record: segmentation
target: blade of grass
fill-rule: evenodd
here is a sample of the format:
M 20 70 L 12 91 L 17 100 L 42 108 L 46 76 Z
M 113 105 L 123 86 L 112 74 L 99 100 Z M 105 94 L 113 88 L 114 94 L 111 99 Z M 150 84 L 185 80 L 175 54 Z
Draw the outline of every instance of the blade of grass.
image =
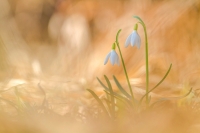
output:
M 109 111 L 108 111 L 110 115 L 111 116 L 112 116 L 112 112 L 111 114 L 112 110 L 111 103 L 108 99 L 103 99 L 107 105 Z
M 129 108 L 132 108 L 132 106 L 130 104 L 132 104 L 132 103 L 130 103 L 130 101 L 128 102 L 125 99 L 120 99 L 120 98 L 118 98 L 118 97 L 114 96 L 116 98 L 116 104 L 115 105 L 116 107 L 118 107 L 118 110 L 120 109 L 121 110 L 123 109 L 123 110 L 128 110 Z M 108 91 L 104 90 L 106 94 L 107 93 L 108 95 L 112 95 Z M 123 105 L 123 108 L 121 108 L 121 106 L 118 106 L 122 104 Z M 121 102 L 121 104 L 118 105 L 119 102 Z M 108 101 L 110 103 L 110 101 Z M 129 103 L 130 103 L 130 104 Z
M 100 80 L 98 77 L 97 79 L 102 86 L 103 86 L 105 90 L 109 91 L 109 88 L 104 85 Z M 114 92 L 113 92 L 115 95 L 121 97 L 118 93 Z
M 170 66 L 168 70 L 164 76 L 158 84 L 149 91 L 144 95 L 143 96 L 140 100 L 139 103 L 140 105 L 142 101 L 146 96 L 147 95 L 159 86 L 165 79 L 168 75 L 171 69 L 172 65 L 171 63 Z
M 99 82 L 104 88 L 105 89 L 109 91 L 109 88 L 104 85 L 98 77 L 97 78 L 97 79 Z
M 129 100 L 125 97 L 120 95 L 115 95 L 115 94 L 114 92 L 114 97 L 120 99 Z M 109 91 L 105 90 L 103 91 L 107 93 L 105 94 L 108 94 L 110 97 L 111 93 L 110 95 Z
M 109 117 L 109 114 L 107 110 L 106 109 L 106 108 L 103 103 L 99 98 L 92 90 L 88 89 L 86 90 L 89 91 L 99 104 L 101 108 L 102 108 L 106 115 L 107 114 Z
M 152 103 L 149 107 L 151 108 L 155 106 L 157 104 L 161 102 L 168 101 L 171 99 L 163 98 L 161 98 L 156 101 L 157 102 Z
M 113 90 L 110 82 L 106 75 L 104 75 L 104 77 L 107 83 L 109 90 L 109 91 L 111 95 L 110 94 L 111 98 L 111 102 L 112 112 L 111 113 L 113 118 L 115 118 L 115 102 Z
M 106 99 L 103 100 L 105 100 L 107 104 L 111 104 L 111 102 Z M 119 104 L 118 106 L 116 102 L 115 105 L 116 107 L 120 108 Z M 125 107 L 124 109 L 126 109 Z M 110 109 L 110 111 L 111 111 L 111 110 Z
M 156 104 L 163 101 L 171 100 L 184 98 L 188 96 L 192 91 L 192 87 L 188 92 L 188 93 L 185 94 L 185 95 L 177 97 L 170 97 L 162 98 L 155 102 L 151 104 L 151 108 L 152 107 Z
M 132 107 L 133 107 L 133 106 L 132 102 L 124 97 L 120 96 L 122 97 L 119 97 L 115 95 L 114 96 L 115 98 L 122 102 L 126 104 L 126 103 Z M 104 92 L 105 92 L 109 95 L 111 95 L 108 91 L 104 90 Z
M 131 95 L 128 94 L 125 90 L 124 88 L 123 90 L 123 88 L 115 76 L 113 75 L 114 80 L 116 84 L 119 89 L 127 98 L 131 99 L 132 98 Z
M 110 102 L 111 100 L 110 94 L 109 96 L 106 92 L 106 97 Z

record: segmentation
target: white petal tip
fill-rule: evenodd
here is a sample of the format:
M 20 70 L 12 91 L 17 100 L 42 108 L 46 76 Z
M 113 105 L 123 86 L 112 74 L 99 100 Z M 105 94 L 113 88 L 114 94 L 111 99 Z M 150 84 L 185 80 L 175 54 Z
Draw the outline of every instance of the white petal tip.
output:
M 130 44 L 125 44 L 124 46 L 126 49 L 129 45 Z
M 108 64 L 107 63 L 111 53 L 108 53 L 104 61 L 104 65 Z
M 133 48 L 135 44 L 131 44 L 131 45 Z

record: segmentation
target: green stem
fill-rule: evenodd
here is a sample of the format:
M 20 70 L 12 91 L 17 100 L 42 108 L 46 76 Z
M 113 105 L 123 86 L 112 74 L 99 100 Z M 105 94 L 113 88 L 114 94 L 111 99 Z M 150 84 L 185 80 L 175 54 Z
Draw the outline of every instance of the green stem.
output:
M 147 36 L 146 27 L 144 24 L 143 28 L 144 26 L 145 40 L 145 45 L 146 49 L 145 47 L 146 59 L 146 93 L 148 93 L 149 89 L 149 70 L 148 57 L 148 41 Z M 147 106 L 149 103 L 149 96 L 148 95 L 146 96 Z
M 136 16 L 132 16 L 137 19 L 138 19 L 140 24 L 143 26 L 145 35 L 145 52 L 146 56 L 145 54 L 146 60 L 146 103 L 148 107 L 150 101 L 149 98 L 149 69 L 148 65 L 149 67 L 148 60 L 148 40 L 147 36 L 146 27 L 143 21 L 140 17 Z
M 116 38 L 116 42 L 120 55 L 120 59 L 121 57 L 122 64 L 125 74 L 126 78 L 130 91 L 133 102 L 134 100 L 134 96 L 132 91 L 132 87 L 131 87 L 129 79 L 125 65 L 122 55 L 121 51 L 118 40 L 119 33 L 121 32 L 121 28 L 117 33 Z
M 148 107 L 150 101 L 149 100 L 149 70 L 148 55 L 148 41 L 146 27 L 144 23 L 141 18 L 138 17 L 135 17 L 138 19 L 139 18 L 140 22 L 139 23 L 143 26 L 145 35 L 145 56 L 146 60 L 145 58 L 146 64 L 146 95 L 147 93 L 146 98 L 146 103 Z

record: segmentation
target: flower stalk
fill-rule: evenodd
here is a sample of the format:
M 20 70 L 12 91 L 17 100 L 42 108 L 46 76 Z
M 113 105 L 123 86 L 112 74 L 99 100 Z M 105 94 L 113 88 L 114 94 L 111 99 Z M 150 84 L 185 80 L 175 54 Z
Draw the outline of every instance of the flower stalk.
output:
M 134 102 L 134 97 L 131 85 L 129 79 L 125 65 L 124 60 L 122 56 L 122 53 L 119 45 L 118 38 L 120 31 L 121 33 L 121 28 L 117 33 L 116 38 L 116 44 L 118 48 L 121 60 L 124 71 L 126 78 L 130 91 L 133 102 Z
M 146 98 L 146 105 L 148 106 L 150 101 L 148 100 L 150 100 L 149 97 L 149 68 L 148 53 L 148 41 L 146 27 L 144 23 L 141 18 L 137 16 L 132 16 L 135 18 L 139 20 L 139 22 L 143 27 L 145 35 L 145 56 L 146 70 L 146 95 L 147 93 Z

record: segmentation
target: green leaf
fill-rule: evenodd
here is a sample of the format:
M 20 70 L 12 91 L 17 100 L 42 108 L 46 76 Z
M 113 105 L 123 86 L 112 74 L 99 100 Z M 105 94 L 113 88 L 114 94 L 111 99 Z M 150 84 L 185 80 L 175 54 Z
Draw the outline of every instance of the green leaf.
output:
M 161 102 L 168 101 L 171 99 L 163 98 L 161 98 L 159 99 L 150 105 L 150 108 Z
M 104 85 L 98 77 L 97 78 L 97 79 L 101 85 L 106 89 L 104 90 L 108 90 L 109 92 L 109 88 Z
M 170 66 L 168 70 L 162 79 L 156 86 L 151 89 L 151 91 L 158 87 L 165 79 L 168 75 L 171 69 L 172 65 L 171 63 Z
M 92 90 L 88 89 L 87 89 L 93 96 L 99 104 L 100 106 L 107 115 L 109 116 L 109 114 L 106 109 L 103 103 L 99 98 Z
M 115 76 L 113 75 L 114 80 L 116 84 L 119 89 L 127 98 L 131 99 L 132 98 L 123 88 Z
M 110 88 L 106 87 L 106 84 L 105 86 L 97 76 L 97 79 L 102 86 L 103 86 L 105 90 L 109 91 L 109 89 Z M 114 94 L 115 95 L 119 97 L 123 97 L 122 96 L 115 92 L 113 92 Z
M 106 103 L 108 107 L 108 109 L 111 115 L 112 109 L 110 104 L 111 102 L 107 99 L 102 99 L 105 100 Z
M 127 105 L 131 105 L 129 106 L 133 107 L 133 105 L 131 101 L 126 98 L 121 96 L 119 97 L 115 95 L 114 96 L 114 97 L 123 103 Z M 108 91 L 104 90 L 108 95 L 111 95 Z
M 107 84 L 109 88 L 109 91 L 111 95 L 111 101 L 112 111 L 112 115 L 114 119 L 115 115 L 114 117 L 115 113 L 115 102 L 113 90 L 110 82 L 106 75 L 104 75 L 104 77 L 106 80 Z
M 192 91 L 192 87 L 188 92 L 188 93 L 185 94 L 185 95 L 177 97 L 171 97 L 169 98 L 179 99 L 187 97 Z
M 153 105 L 149 106 L 152 107 L 156 104 L 163 101 L 171 100 L 184 98 L 188 96 L 192 91 L 192 88 L 188 91 L 189 92 L 185 94 L 185 95 L 177 97 L 172 97 L 162 98 L 157 101 L 151 104 Z
M 107 104 L 111 104 L 111 102 L 108 99 L 102 99 L 105 100 Z M 117 105 L 117 103 L 115 103 L 115 106 L 119 108 L 119 106 Z M 115 117 L 112 117 L 115 118 Z M 111 108 L 110 108 L 111 109 Z M 110 111 L 111 111 L 111 110 Z
M 144 98 L 145 96 L 146 98 L 146 94 L 147 95 L 159 86 L 165 79 L 168 75 L 171 69 L 172 65 L 171 63 L 170 66 L 166 73 L 160 82 L 154 87 L 150 90 L 141 98 L 139 103 L 141 104 L 141 103 Z
M 114 97 L 117 98 L 126 100 L 130 100 L 125 97 L 118 94 L 114 92 Z M 105 94 L 108 94 L 110 96 L 111 95 L 109 91 L 105 90 L 103 91 L 107 93 Z M 117 94 L 117 95 L 116 96 L 116 94 Z

